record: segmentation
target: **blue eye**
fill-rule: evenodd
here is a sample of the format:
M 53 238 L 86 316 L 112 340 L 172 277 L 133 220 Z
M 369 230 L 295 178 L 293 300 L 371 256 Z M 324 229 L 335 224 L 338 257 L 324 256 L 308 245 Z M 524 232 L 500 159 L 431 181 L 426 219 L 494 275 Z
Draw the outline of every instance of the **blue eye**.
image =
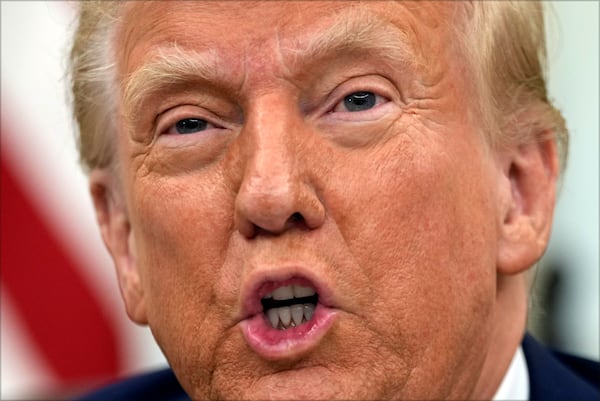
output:
M 360 91 L 362 92 L 355 92 L 345 97 L 343 103 L 344 103 L 344 107 L 347 111 L 352 112 L 362 111 L 370 109 L 376 105 L 377 101 L 377 97 L 374 93 L 370 92 Z
M 205 120 L 193 118 L 187 118 L 178 121 L 175 125 L 175 131 L 179 134 L 189 134 L 198 132 L 206 130 L 208 127 L 209 123 Z

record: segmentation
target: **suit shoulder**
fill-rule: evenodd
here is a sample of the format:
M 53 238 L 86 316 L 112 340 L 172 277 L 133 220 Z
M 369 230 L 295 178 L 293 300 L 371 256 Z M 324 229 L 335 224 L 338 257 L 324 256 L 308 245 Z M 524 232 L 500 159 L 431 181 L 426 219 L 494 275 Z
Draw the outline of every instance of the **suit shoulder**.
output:
M 552 352 L 527 334 L 522 343 L 530 378 L 530 400 L 600 400 L 600 363 L 561 353 Z
M 600 362 L 594 361 L 576 356 L 560 352 L 554 352 L 554 354 L 563 364 L 567 366 L 580 377 L 586 381 L 598 390 L 600 390 Z

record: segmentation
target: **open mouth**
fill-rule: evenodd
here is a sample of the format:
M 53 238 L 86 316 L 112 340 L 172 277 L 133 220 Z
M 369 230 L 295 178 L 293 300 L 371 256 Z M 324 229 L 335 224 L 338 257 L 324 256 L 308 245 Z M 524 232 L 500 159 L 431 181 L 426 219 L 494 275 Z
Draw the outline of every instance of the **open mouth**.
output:
M 305 275 L 295 275 L 290 277 L 289 273 L 285 275 L 262 277 L 246 290 L 245 318 L 241 320 L 240 327 L 249 346 L 260 356 L 268 360 L 275 360 L 297 358 L 316 348 L 332 326 L 337 316 L 337 309 L 333 305 L 331 292 L 327 286 L 313 277 L 309 278 Z
M 310 321 L 313 317 L 318 301 L 318 295 L 315 289 L 311 287 L 298 285 L 286 285 L 278 288 L 264 296 L 261 300 L 263 308 L 263 312 L 266 316 L 272 328 L 280 330 L 286 330 L 290 328 L 299 326 Z

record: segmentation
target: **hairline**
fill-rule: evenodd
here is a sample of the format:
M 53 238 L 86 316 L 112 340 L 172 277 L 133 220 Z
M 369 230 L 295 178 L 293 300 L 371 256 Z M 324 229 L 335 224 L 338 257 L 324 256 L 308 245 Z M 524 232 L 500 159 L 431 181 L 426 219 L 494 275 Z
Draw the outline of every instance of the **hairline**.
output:
M 375 52 L 399 65 L 406 64 L 416 64 L 420 57 L 412 46 L 405 31 L 396 25 L 372 12 L 368 13 L 369 17 L 365 20 L 365 13 L 358 14 L 353 7 L 337 15 L 335 24 L 323 30 L 317 30 L 303 37 L 289 39 L 284 42 L 278 41 L 279 48 L 284 48 L 287 54 L 293 55 L 293 59 L 302 62 L 333 56 L 342 52 L 365 50 Z M 194 81 L 215 82 L 224 87 L 231 85 L 231 82 L 223 78 L 224 59 L 215 47 L 199 50 L 187 48 L 178 43 L 169 43 L 155 48 L 144 58 L 149 61 L 144 62 L 123 80 L 122 91 L 123 108 L 130 111 L 135 110 L 143 103 L 145 99 L 167 87 Z

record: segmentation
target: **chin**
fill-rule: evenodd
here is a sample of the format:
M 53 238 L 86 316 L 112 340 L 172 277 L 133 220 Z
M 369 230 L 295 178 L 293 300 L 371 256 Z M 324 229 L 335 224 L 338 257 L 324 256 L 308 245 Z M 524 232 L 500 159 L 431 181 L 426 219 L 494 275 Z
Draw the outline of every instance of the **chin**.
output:
M 360 394 L 351 387 L 357 383 L 345 382 L 343 378 L 323 366 L 316 366 L 282 371 L 258 377 L 244 379 L 232 378 L 225 383 L 215 392 L 211 398 L 222 399 L 261 400 L 320 400 L 343 399 L 367 399 L 366 394 Z

